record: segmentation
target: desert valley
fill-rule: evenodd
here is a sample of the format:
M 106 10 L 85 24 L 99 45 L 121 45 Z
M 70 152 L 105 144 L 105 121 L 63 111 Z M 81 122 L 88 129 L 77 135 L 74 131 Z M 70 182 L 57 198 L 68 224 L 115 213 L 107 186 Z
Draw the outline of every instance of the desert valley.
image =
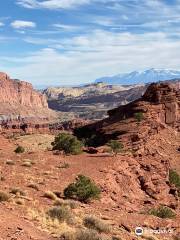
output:
M 176 240 L 180 239 L 180 118 L 180 80 L 178 79 L 142 84 L 121 85 L 102 82 L 98 82 L 78 87 L 66 87 L 50 88 L 39 91 L 33 89 L 32 85 L 26 82 L 12 79 L 5 73 L 0 73 L 0 227 L 0 239 L 5 240 L 99 240 L 135 240 L 139 239 L 152 240 Z
M 0 240 L 180 240 L 180 64 L 180 0 L 0 0 Z

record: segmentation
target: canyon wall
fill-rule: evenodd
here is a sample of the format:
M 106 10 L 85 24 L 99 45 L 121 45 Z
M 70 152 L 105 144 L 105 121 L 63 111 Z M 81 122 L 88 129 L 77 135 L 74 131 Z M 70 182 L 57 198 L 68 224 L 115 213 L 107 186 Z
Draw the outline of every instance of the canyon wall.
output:
M 11 78 L 8 75 L 4 73 L 0 73 L 0 103 L 6 103 L 6 102 L 13 105 L 14 104 L 20 104 L 25 106 L 36 107 L 44 108 L 48 108 L 48 106 L 47 101 L 45 96 L 34 90 L 31 84 L 23 81 L 9 79 Z
M 49 120 L 47 119 L 56 117 L 56 113 L 48 108 L 48 104 L 46 98 L 46 96 L 33 89 L 33 86 L 29 83 L 23 81 L 17 80 L 12 79 L 5 73 L 0 72 L 0 120 L 16 120 L 20 118 L 31 118 L 34 120 L 44 119 Z

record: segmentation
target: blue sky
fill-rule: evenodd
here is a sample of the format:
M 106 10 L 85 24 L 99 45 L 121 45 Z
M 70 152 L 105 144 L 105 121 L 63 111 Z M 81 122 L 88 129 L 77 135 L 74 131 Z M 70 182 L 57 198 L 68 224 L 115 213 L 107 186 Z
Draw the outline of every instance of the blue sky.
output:
M 180 69 L 180 0 L 3 0 L 0 4 L 0 71 L 6 72 L 14 78 L 30 81 L 35 85 L 63 85 L 85 83 L 90 82 L 103 76 L 107 76 L 135 70 L 142 70 L 148 68 L 161 68 Z

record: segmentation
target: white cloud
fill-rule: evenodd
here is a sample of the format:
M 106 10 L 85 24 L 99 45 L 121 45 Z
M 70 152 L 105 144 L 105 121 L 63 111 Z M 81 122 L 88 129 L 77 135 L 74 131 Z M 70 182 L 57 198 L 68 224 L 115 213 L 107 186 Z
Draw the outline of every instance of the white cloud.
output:
M 17 4 L 18 4 L 26 8 L 43 8 L 52 10 L 64 8 L 70 8 L 78 6 L 89 3 L 91 1 L 89 0 L 45 0 L 41 1 L 37 0 L 17 0 Z
M 124 14 L 123 16 L 122 14 L 122 19 L 125 20 L 129 20 L 129 17 L 128 16 Z
M 179 61 L 180 49 L 179 18 L 180 8 L 180 0 L 173 0 L 178 4 L 170 4 L 163 0 L 64 0 L 15 0 L 18 4 L 26 8 L 55 10 L 60 9 L 70 9 L 85 4 L 93 3 L 92 12 L 90 7 L 83 12 L 79 11 L 77 17 L 69 15 L 68 24 L 64 23 L 62 18 L 57 18 L 53 19 L 53 24 L 48 21 L 47 28 L 29 30 L 27 35 L 22 36 L 20 40 L 29 43 L 38 45 L 41 50 L 31 53 L 24 52 L 22 57 L 6 57 L 0 56 L 1 63 L 6 71 L 7 71 L 15 77 L 38 83 L 52 84 L 51 82 L 59 84 L 70 84 L 91 81 L 105 75 L 113 75 L 124 72 L 152 67 L 159 68 L 167 68 L 180 69 Z M 24 31 L 24 27 L 36 27 L 28 25 L 18 24 L 16 20 L 16 30 Z M 93 30 L 96 28 L 108 30 Z M 97 11 L 93 11 L 94 7 L 97 7 Z
M 106 75 L 111 75 L 134 70 L 140 70 L 151 67 L 179 69 L 180 41 L 171 39 L 171 36 L 162 32 L 137 34 L 133 33 L 115 33 L 104 31 L 94 31 L 91 33 L 70 39 L 59 40 L 59 49 L 47 48 L 41 50 L 22 57 L 10 58 L 9 59 L 0 57 L 1 62 L 16 63 L 16 67 L 3 68 L 15 77 L 28 80 L 36 84 L 72 84 L 91 81 L 99 77 Z
M 58 29 L 61 29 L 67 31 L 75 31 L 81 28 L 82 27 L 70 25 L 60 24 L 62 23 L 56 23 L 58 24 L 53 24 L 53 28 L 54 27 Z
M 2 22 L 0 22 L 0 27 L 4 26 L 4 23 Z
M 16 29 L 32 28 L 34 28 L 36 27 L 36 23 L 30 21 L 26 21 L 16 20 L 11 23 L 11 27 L 15 28 Z

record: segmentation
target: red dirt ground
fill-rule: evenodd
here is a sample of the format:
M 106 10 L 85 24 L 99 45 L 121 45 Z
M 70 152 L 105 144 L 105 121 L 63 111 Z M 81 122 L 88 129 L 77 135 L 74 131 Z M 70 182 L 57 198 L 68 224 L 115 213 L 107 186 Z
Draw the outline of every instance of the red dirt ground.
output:
M 55 155 L 50 151 L 41 151 L 25 153 L 19 155 L 14 153 L 14 149 L 16 148 L 15 141 L 6 139 L 0 135 L 0 175 L 4 177 L 4 181 L 0 181 L 0 191 L 8 192 L 13 188 L 19 188 L 27 193 L 23 205 L 17 205 L 12 201 L 4 203 L 0 203 L 0 239 L 6 240 L 11 239 L 26 240 L 30 239 L 45 240 L 49 240 L 54 239 L 50 232 L 43 230 L 41 223 L 34 220 L 28 214 L 29 209 L 41 210 L 45 210 L 52 207 L 52 201 L 43 197 L 44 191 L 58 191 L 63 192 L 63 190 L 69 183 L 73 181 L 78 174 L 82 174 L 90 177 L 100 186 L 104 188 L 101 201 L 95 201 L 89 204 L 80 204 L 79 209 L 85 214 L 92 214 L 108 221 L 116 229 L 117 233 L 122 239 L 129 240 L 138 239 L 134 233 L 135 227 L 140 226 L 150 228 L 154 228 L 158 227 L 163 228 L 175 228 L 175 236 L 179 230 L 180 217 L 178 216 L 174 219 L 163 220 L 159 218 L 142 213 L 147 206 L 143 206 L 138 209 L 139 203 L 144 196 L 142 192 L 138 188 L 131 191 L 131 194 L 136 193 L 137 197 L 132 200 L 135 195 L 130 198 L 127 196 L 116 195 L 121 192 L 114 192 L 114 184 L 111 191 L 111 184 L 116 178 L 116 174 L 115 170 L 118 170 L 118 166 L 125 167 L 127 163 L 133 163 L 134 160 L 131 161 L 131 157 L 123 156 L 112 157 L 107 154 L 96 154 L 94 155 L 84 154 L 77 156 L 65 156 Z M 34 164 L 30 167 L 21 166 L 26 159 L 32 160 Z M 28 187 L 28 183 L 34 183 L 38 186 L 39 191 Z M 120 186 L 125 189 L 131 188 L 126 181 Z M 165 235 L 158 239 L 172 239 L 172 235 Z M 68 163 L 70 168 L 58 168 L 64 163 Z M 15 165 L 7 165 L 6 160 L 12 160 Z M 129 177 L 132 178 L 134 174 L 129 173 Z M 11 198 L 15 200 L 15 195 Z M 153 238 L 157 240 L 159 236 Z

